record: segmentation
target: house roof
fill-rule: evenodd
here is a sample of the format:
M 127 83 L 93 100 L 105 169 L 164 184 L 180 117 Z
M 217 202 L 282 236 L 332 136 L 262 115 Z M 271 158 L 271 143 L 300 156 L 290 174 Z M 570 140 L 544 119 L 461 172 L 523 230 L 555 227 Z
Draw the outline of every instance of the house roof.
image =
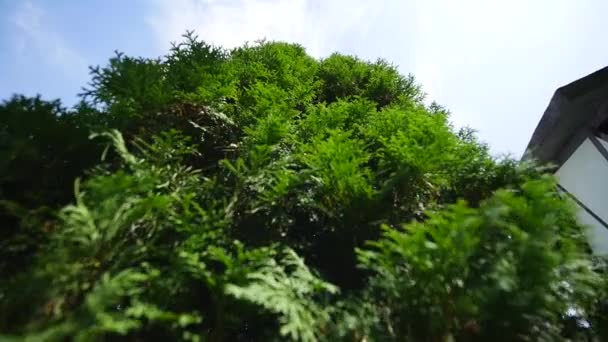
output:
M 608 117 L 608 66 L 589 75 L 557 89 L 536 128 L 524 153 L 523 159 L 529 159 L 533 158 L 545 163 L 549 162 L 559 165 L 566 161 L 583 140 Z

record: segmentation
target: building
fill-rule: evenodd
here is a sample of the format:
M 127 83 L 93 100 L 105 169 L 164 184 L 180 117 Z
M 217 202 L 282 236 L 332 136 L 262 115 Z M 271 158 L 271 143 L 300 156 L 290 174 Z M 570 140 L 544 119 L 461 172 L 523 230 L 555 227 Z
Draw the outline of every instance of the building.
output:
M 524 155 L 524 159 L 532 157 L 545 163 L 551 163 L 557 166 L 556 174 L 561 190 L 569 194 L 580 207 L 579 220 L 590 227 L 588 232 L 590 245 L 596 254 L 608 254 L 608 66 L 556 90 L 543 116 L 534 132 Z

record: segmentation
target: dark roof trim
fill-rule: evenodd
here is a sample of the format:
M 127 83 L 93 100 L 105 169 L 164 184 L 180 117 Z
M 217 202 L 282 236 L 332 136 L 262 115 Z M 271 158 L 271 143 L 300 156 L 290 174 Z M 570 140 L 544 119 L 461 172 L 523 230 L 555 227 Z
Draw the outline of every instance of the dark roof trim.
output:
M 608 79 L 608 67 L 605 67 L 597 71 L 558 89 L 565 96 L 569 99 L 572 100 L 600 87 L 606 83 Z
M 606 161 L 608 161 L 608 151 L 602 144 L 598 139 L 596 136 L 591 134 L 588 138 L 593 144 L 599 153 L 603 156 Z
M 608 66 L 585 77 L 571 83 L 556 90 L 547 108 L 535 130 L 531 138 L 523 158 L 528 159 L 534 158 L 544 163 L 553 163 L 559 165 L 566 161 L 578 146 L 586 137 L 608 114 Z

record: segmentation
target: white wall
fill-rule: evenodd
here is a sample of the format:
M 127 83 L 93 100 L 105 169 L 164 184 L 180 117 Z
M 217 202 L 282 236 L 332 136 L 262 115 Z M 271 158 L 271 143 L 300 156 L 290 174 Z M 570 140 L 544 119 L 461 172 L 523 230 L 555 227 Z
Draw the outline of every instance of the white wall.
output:
M 602 142 L 601 143 L 604 147 L 604 148 L 608 149 L 608 142 L 602 139 L 598 138 L 598 141 Z
M 577 198 L 605 222 L 608 222 L 608 162 L 601 154 L 590 140 L 586 139 L 570 157 L 559 169 L 556 174 L 560 184 L 569 192 Z M 579 215 L 580 222 L 590 227 L 588 232 L 590 243 L 595 253 L 600 254 L 608 254 L 608 229 L 581 208 Z M 608 143 L 604 145 L 608 148 Z

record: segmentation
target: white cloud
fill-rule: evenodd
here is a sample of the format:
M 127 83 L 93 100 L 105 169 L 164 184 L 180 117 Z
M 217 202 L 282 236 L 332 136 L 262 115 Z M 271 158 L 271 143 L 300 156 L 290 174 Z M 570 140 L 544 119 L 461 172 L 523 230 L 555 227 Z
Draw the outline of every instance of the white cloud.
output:
M 370 27 L 364 18 L 379 12 L 380 7 L 370 2 L 355 0 L 345 0 L 322 2 L 317 2 L 302 0 L 280 0 L 274 1 L 264 0 L 217 1 L 209 0 L 156 0 L 154 9 L 147 20 L 159 39 L 159 43 L 166 48 L 171 41 L 178 41 L 185 30 L 195 30 L 202 39 L 229 48 L 260 39 L 279 40 L 299 43 L 305 46 L 312 55 L 321 56 L 333 52 L 337 44 L 349 34 L 361 34 Z
M 297 42 L 305 46 L 312 55 L 322 57 L 334 51 L 353 54 L 368 59 L 382 57 L 399 65 L 403 73 L 413 72 L 424 87 L 429 100 L 435 100 L 450 109 L 453 114 L 452 121 L 458 126 L 468 125 L 478 130 L 482 139 L 489 142 L 495 153 L 522 153 L 554 90 L 605 65 L 608 58 L 608 48 L 602 44 L 608 24 L 603 15 L 608 9 L 608 2 L 601 0 L 578 2 L 566 0 L 495 0 L 424 0 L 414 1 L 392 0 L 383 1 L 343 0 L 156 0 L 147 19 L 163 48 L 171 41 L 176 41 L 186 29 L 195 29 L 201 38 L 228 48 L 261 38 Z
M 19 54 L 23 54 L 27 51 L 32 51 L 41 56 L 42 60 L 54 65 L 61 67 L 65 72 L 75 72 L 80 73 L 87 68 L 87 64 L 84 58 L 67 44 L 60 34 L 50 25 L 46 21 L 44 9 L 26 0 L 17 7 L 11 18 L 15 31 L 15 52 Z

